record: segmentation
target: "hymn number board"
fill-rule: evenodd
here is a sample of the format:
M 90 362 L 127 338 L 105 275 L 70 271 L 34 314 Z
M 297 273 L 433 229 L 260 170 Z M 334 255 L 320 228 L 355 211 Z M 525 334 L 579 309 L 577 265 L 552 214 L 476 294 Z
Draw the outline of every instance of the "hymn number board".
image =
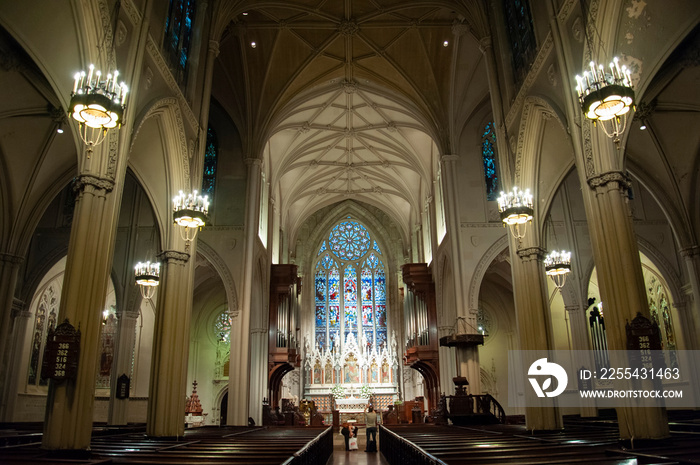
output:
M 67 319 L 53 331 L 49 331 L 48 338 L 44 354 L 42 366 L 42 377 L 48 379 L 60 382 L 66 379 L 74 379 L 77 374 L 80 350 L 80 331 L 75 329 Z

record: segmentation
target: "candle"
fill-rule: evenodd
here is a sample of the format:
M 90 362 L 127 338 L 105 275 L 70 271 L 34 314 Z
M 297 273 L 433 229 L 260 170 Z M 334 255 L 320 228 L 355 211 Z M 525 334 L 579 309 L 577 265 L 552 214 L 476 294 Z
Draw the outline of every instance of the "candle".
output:
M 89 67 L 89 72 L 87 78 L 87 87 L 91 87 L 91 83 L 92 75 L 94 69 L 94 65 L 91 64 Z
M 124 105 L 125 103 L 126 96 L 127 92 L 127 88 L 125 84 L 123 83 L 122 82 L 122 87 L 123 91 L 121 95 L 121 105 Z
M 115 70 L 114 75 L 114 80 L 113 80 L 111 92 L 114 93 L 115 91 L 115 87 L 119 87 L 117 85 L 117 81 L 119 73 L 118 70 Z
M 77 93 L 75 92 L 77 91 L 80 78 L 80 73 L 76 73 L 74 77 L 75 79 L 73 90 L 73 93 Z

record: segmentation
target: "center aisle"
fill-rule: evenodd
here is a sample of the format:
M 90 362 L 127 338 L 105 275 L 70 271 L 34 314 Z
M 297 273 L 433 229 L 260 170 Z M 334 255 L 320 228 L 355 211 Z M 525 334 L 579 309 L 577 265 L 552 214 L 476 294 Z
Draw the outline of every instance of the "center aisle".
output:
M 338 465 L 357 464 L 361 465 L 368 464 L 372 464 L 389 465 L 380 452 L 372 453 L 368 453 L 364 452 L 366 441 L 366 432 L 364 428 L 360 429 L 358 435 L 358 450 L 350 451 L 345 451 L 344 437 L 340 434 L 336 428 L 333 437 L 334 446 L 332 455 L 326 465 Z M 377 444 L 380 440 L 379 436 L 377 433 Z

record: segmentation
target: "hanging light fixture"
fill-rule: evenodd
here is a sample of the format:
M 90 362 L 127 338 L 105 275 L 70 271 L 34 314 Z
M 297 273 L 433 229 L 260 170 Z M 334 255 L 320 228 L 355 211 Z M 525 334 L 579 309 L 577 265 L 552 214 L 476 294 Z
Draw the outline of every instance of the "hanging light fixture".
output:
M 508 225 L 512 234 L 516 239 L 521 240 L 525 235 L 525 224 L 532 221 L 534 212 L 533 205 L 533 197 L 528 189 L 523 191 L 514 186 L 512 191 L 507 194 L 502 191 L 497 201 L 500 214 L 504 227 Z
M 545 271 L 548 276 L 550 276 L 558 289 L 561 289 L 565 284 L 567 276 L 571 271 L 571 252 L 561 250 L 563 251 L 554 251 L 547 255 L 544 261 Z
M 180 232 L 183 239 L 186 243 L 186 248 L 189 248 L 189 244 L 195 237 L 198 230 L 205 225 L 207 218 L 209 206 L 208 196 L 201 196 L 196 190 L 189 194 L 185 194 L 182 190 L 173 200 L 174 222 L 180 226 Z
M 92 152 L 93 147 L 103 142 L 109 129 L 121 127 L 127 92 L 127 86 L 123 82 L 118 84 L 119 73 L 115 70 L 113 74 L 109 74 L 104 78 L 99 70 L 91 64 L 87 73 L 83 71 L 75 74 L 75 79 L 70 102 L 70 116 L 79 123 L 80 135 L 82 140 L 88 147 L 88 153 Z
M 624 131 L 626 126 L 626 114 L 633 108 L 635 95 L 632 84 L 630 70 L 624 66 L 620 67 L 616 56 L 609 65 L 608 71 L 602 66 L 590 61 L 590 71 L 585 71 L 582 76 L 576 75 L 578 98 L 586 118 L 591 119 L 596 127 L 599 120 L 600 126 L 608 137 L 612 139 L 619 148 L 620 136 Z
M 144 263 L 139 261 L 135 267 L 135 282 L 139 285 L 142 297 L 147 300 L 151 299 L 159 283 L 160 263 L 158 262 L 152 263 L 148 261 Z

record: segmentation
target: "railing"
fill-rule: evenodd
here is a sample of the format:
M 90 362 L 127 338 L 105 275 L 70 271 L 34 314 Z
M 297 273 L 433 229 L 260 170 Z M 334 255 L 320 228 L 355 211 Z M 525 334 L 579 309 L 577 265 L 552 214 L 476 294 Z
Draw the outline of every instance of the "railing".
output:
M 381 440 L 379 442 L 380 451 L 383 455 L 390 465 L 404 465 L 408 464 L 415 465 L 446 465 L 445 463 L 425 451 L 413 443 L 399 436 L 395 433 L 379 424 Z
M 281 465 L 325 465 L 333 452 L 333 426 L 327 428 L 318 436 L 308 443 Z
M 506 417 L 504 410 L 495 398 L 489 394 L 475 395 L 464 395 L 446 396 L 447 404 L 449 411 L 446 417 L 452 420 L 454 424 L 459 424 L 459 417 L 463 418 L 478 414 L 489 414 L 496 418 L 501 424 L 505 423 Z

